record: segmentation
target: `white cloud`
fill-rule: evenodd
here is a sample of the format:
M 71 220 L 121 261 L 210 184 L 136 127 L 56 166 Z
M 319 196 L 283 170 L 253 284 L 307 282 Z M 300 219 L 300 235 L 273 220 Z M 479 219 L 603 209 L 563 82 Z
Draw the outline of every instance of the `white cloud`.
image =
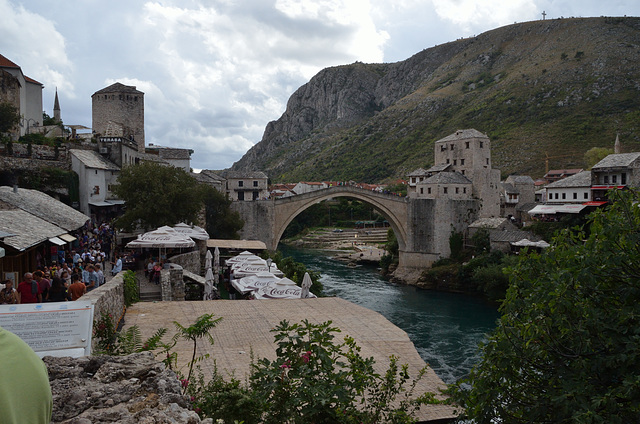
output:
M 507 1 L 501 0 L 432 0 L 434 8 L 440 17 L 453 23 L 460 26 L 466 32 L 476 28 L 490 28 L 510 24 L 516 21 L 520 21 L 532 19 L 537 15 L 538 11 L 535 3 L 531 0 L 511 0 Z
M 0 28 L 0 51 L 6 57 L 21 66 L 24 74 L 43 83 L 46 82 L 65 90 L 71 95 L 74 91 L 74 83 L 67 77 L 73 68 L 71 62 L 66 55 L 65 39 L 57 30 L 54 22 L 38 14 L 27 10 L 21 5 L 17 5 L 5 0 L 0 0 L 0 14 L 2 21 Z

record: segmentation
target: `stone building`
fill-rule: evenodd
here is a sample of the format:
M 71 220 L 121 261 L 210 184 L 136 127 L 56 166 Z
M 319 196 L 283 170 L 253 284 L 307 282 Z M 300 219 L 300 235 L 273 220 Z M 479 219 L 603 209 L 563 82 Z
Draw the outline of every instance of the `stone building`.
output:
M 606 191 L 615 188 L 620 189 L 628 187 L 640 188 L 640 152 L 627 153 L 610 154 L 591 168 L 592 200 L 599 201 L 607 201 Z
M 111 189 L 117 182 L 118 175 L 120 174 L 120 168 L 116 165 L 103 157 L 97 152 L 90 150 L 71 149 L 70 152 L 73 171 L 77 173 L 79 177 L 79 209 L 86 215 L 91 216 L 101 222 L 118 214 L 122 205 L 124 202 L 116 198 Z
M 434 165 L 427 170 L 419 169 L 410 174 L 408 196 L 418 198 L 435 198 L 440 196 L 458 199 L 475 199 L 480 201 L 479 217 L 492 217 L 499 216 L 500 210 L 500 171 L 491 167 L 491 147 L 489 138 L 475 129 L 458 130 L 458 131 L 434 143 Z M 437 180 L 441 186 L 442 193 L 437 193 L 433 185 Z M 440 174 L 446 174 L 451 186 L 447 183 L 443 183 L 443 177 L 433 178 Z
M 116 137 L 127 140 L 135 146 L 138 152 L 145 153 L 144 110 L 144 93 L 137 90 L 135 86 L 127 86 L 120 83 L 115 83 L 92 94 L 92 127 L 94 132 L 103 137 Z
M 417 216 L 430 216 L 418 226 L 419 248 L 425 252 L 432 252 L 435 258 L 450 256 L 449 238 L 452 232 L 465 233 L 469 224 L 480 218 L 498 217 L 500 212 L 500 171 L 491 168 L 491 145 L 488 137 L 474 129 L 460 130 L 434 143 L 434 165 L 426 170 L 421 168 L 409 174 L 408 197 L 417 201 L 413 203 L 415 210 L 411 213 Z
M 0 54 L 0 71 L 4 71 L 0 79 L 0 83 L 8 82 L 9 86 L 5 89 L 4 85 L 0 87 L 0 92 L 7 90 L 7 94 L 0 94 L 0 96 L 5 97 L 9 100 L 13 99 L 12 103 L 18 108 L 22 119 L 21 120 L 19 131 L 19 136 L 29 133 L 31 127 L 41 127 L 43 115 L 42 92 L 44 86 L 39 82 L 23 74 L 21 67 Z M 16 79 L 19 86 L 19 101 L 16 105 L 15 98 L 15 82 L 9 82 L 10 78 L 4 73 L 8 73 Z
M 269 194 L 268 189 L 268 176 L 263 172 L 239 172 L 231 171 L 226 173 L 226 190 L 229 197 L 232 201 L 245 201 L 262 200 L 267 198 Z

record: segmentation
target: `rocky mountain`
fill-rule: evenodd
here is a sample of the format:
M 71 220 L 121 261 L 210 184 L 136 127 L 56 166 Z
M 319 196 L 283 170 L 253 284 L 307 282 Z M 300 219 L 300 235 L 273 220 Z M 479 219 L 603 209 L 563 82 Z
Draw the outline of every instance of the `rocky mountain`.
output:
M 283 116 L 267 125 L 262 139 L 231 167 L 234 171 L 263 170 L 275 182 L 309 180 L 355 180 L 365 182 L 376 182 L 401 178 L 418 167 L 429 167 L 433 162 L 433 142 L 459 129 L 474 128 L 488 135 L 492 141 L 494 166 L 505 174 L 514 173 L 542 176 L 547 158 L 551 168 L 583 167 L 584 152 L 592 147 L 612 147 L 618 132 L 625 151 L 640 151 L 640 18 L 631 17 L 617 18 L 603 17 L 536 21 L 509 25 L 476 36 L 428 48 L 402 62 L 378 64 L 357 63 L 324 69 L 291 95 Z

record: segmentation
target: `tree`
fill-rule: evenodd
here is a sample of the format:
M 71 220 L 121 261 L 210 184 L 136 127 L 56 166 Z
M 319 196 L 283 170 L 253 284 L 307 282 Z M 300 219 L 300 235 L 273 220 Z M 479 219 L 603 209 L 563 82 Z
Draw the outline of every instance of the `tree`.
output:
M 204 189 L 195 179 L 182 169 L 170 166 L 165 166 L 150 162 L 144 162 L 138 165 L 124 166 L 118 178 L 118 183 L 114 189 L 114 193 L 125 202 L 125 213 L 116 222 L 116 226 L 129 232 L 138 226 L 146 230 L 157 228 L 164 225 L 174 225 L 180 222 L 197 222 L 199 214 L 203 207 Z
M 244 223 L 238 212 L 232 211 L 230 207 L 232 202 L 226 195 L 211 187 L 208 186 L 204 188 L 204 199 L 206 223 L 206 229 L 211 238 L 224 239 L 239 239 L 238 231 L 242 229 Z
M 593 147 L 587 151 L 584 155 L 584 160 L 587 168 L 591 169 L 594 165 L 607 156 L 614 153 L 613 149 L 609 148 L 599 147 Z
M 638 422 L 640 418 L 640 287 L 640 208 L 636 202 L 640 197 L 638 193 L 617 191 L 609 195 L 615 202 L 605 210 L 599 210 L 589 217 L 590 235 L 578 229 L 564 230 L 554 239 L 552 247 L 543 252 L 524 254 L 510 272 L 510 286 L 501 309 L 502 314 L 497 329 L 481 348 L 483 357 L 467 379 L 457 384 L 452 390 L 454 397 L 465 408 L 466 416 L 478 423 L 546 422 L 563 423 L 617 423 Z
M 0 134 L 6 133 L 10 132 L 13 128 L 19 124 L 20 120 L 20 116 L 19 111 L 12 103 L 6 102 L 2 102 L 0 105 Z

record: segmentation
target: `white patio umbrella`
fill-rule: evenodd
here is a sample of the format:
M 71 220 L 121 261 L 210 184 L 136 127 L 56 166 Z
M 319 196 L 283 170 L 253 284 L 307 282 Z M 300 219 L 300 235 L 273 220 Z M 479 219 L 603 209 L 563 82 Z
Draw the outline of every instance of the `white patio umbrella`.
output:
M 175 248 L 190 248 L 195 246 L 195 242 L 189 237 L 176 232 L 172 228 L 167 226 L 163 226 L 155 230 L 139 235 L 137 239 L 127 243 L 126 248 L 158 248 L 160 258 L 162 255 L 162 249 Z
M 208 249 L 205 258 L 205 273 L 204 296 L 204 300 L 209 300 L 213 299 L 213 290 L 214 276 L 212 270 L 212 265 L 211 263 L 212 257 L 211 253 Z
M 233 257 L 226 260 L 226 265 L 231 266 L 236 263 L 243 262 L 248 259 L 253 257 L 258 258 L 258 256 L 248 251 L 244 251 L 239 254 Z
M 209 234 L 202 228 L 198 226 L 190 225 L 184 223 L 180 223 L 171 228 L 178 233 L 186 235 L 195 240 L 209 240 Z
M 310 275 L 306 272 L 305 272 L 301 286 L 302 287 L 301 294 L 301 298 L 309 298 L 310 296 L 310 291 L 309 291 L 312 285 L 312 281 Z
M 271 284 L 277 283 L 280 279 L 274 275 L 265 271 L 266 272 L 259 272 L 258 274 L 252 275 L 238 279 L 232 281 L 232 285 L 240 292 L 244 294 L 257 290 L 260 288 L 265 287 Z
M 291 280 L 285 277 L 275 283 L 259 289 L 254 292 L 255 298 L 263 300 L 266 299 L 299 299 L 301 296 L 302 288 L 298 286 Z M 316 296 L 310 293 L 310 297 L 316 297 Z
M 216 287 L 218 287 L 219 282 L 220 262 L 220 252 L 218 247 L 216 245 L 214 252 L 214 282 Z

